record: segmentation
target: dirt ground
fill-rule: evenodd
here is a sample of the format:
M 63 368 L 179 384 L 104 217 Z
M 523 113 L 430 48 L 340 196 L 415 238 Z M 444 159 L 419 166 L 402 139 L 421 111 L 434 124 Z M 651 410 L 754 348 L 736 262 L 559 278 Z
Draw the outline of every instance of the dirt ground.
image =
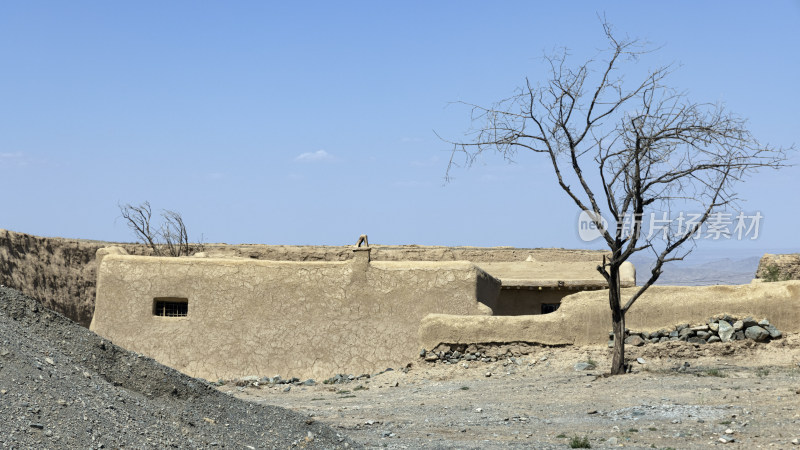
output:
M 728 448 L 800 448 L 791 442 L 800 436 L 800 335 L 790 335 L 767 344 L 743 342 L 696 345 L 677 341 L 628 349 L 629 359 L 642 358 L 644 363 L 634 362 L 632 374 L 612 377 L 604 376 L 610 364 L 610 349 L 599 347 L 538 347 L 530 354 L 487 362 L 470 362 L 451 365 L 413 361 L 407 371 L 395 370 L 346 383 L 303 386 L 267 385 L 239 387 L 230 382 L 218 389 L 246 400 L 290 408 L 340 430 L 369 448 L 568 448 L 584 438 L 592 448 L 702 448 L 719 445 Z M 597 363 L 595 370 L 575 371 L 574 364 L 588 361 Z

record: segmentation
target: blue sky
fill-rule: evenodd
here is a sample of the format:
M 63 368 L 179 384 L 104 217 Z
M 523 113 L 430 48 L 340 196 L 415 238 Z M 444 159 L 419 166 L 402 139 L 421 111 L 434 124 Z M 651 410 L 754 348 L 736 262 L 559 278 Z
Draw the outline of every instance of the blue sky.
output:
M 545 79 L 540 55 L 558 45 L 572 48 L 576 63 L 605 45 L 597 13 L 604 14 L 619 32 L 646 39 L 663 48 L 642 63 L 644 68 L 674 61 L 683 65 L 669 80 L 696 101 L 725 102 L 728 108 L 749 119 L 750 128 L 760 140 L 784 147 L 799 141 L 800 1 L 752 2 L 393 2 L 5 2 L 0 3 L 0 112 L 0 227 L 40 235 L 128 241 L 133 237 L 119 217 L 117 203 L 149 200 L 154 207 L 181 211 L 192 237 L 211 242 L 286 244 L 351 244 L 364 232 L 373 243 L 590 248 L 577 237 L 577 209 L 555 185 L 553 176 L 535 155 L 522 155 L 513 166 L 491 155 L 468 170 L 456 170 L 453 182 L 443 184 L 450 148 L 433 133 L 458 140 L 469 127 L 469 111 L 450 102 L 463 101 L 487 105 L 508 95 L 526 79 Z M 739 188 L 746 212 L 759 211 L 765 217 L 758 241 L 701 243 L 701 247 L 739 250 L 796 249 L 800 243 L 797 231 L 800 166 L 760 173 Z

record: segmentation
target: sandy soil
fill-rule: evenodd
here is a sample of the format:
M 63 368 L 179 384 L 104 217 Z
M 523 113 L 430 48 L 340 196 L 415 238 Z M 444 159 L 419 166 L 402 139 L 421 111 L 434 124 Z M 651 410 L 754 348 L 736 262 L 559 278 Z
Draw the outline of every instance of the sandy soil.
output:
M 791 441 L 800 437 L 800 335 L 791 335 L 768 344 L 744 342 L 695 345 L 677 341 L 629 349 L 629 358 L 643 357 L 645 364 L 635 363 L 632 375 L 605 377 L 610 361 L 610 350 L 602 347 L 537 348 L 533 353 L 491 363 L 473 362 L 450 365 L 413 361 L 407 372 L 396 370 L 343 384 L 292 387 L 287 393 L 284 385 L 238 387 L 231 383 L 218 388 L 245 400 L 288 407 L 341 430 L 367 447 L 413 448 L 568 448 L 572 439 L 586 437 L 593 448 L 623 447 L 632 448 L 704 448 L 717 445 L 732 448 L 800 448 Z M 597 363 L 596 370 L 576 371 L 573 364 L 590 360 Z

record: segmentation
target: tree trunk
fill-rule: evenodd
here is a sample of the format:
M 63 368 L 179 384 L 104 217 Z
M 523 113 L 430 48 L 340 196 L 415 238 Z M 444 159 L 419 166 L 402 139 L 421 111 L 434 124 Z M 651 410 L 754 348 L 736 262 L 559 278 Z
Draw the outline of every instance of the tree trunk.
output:
M 613 356 L 611 370 L 611 375 L 617 375 L 626 373 L 624 354 L 625 324 L 625 318 L 621 306 L 621 291 L 619 279 L 619 266 L 612 266 L 608 268 L 611 281 L 609 285 L 609 301 L 612 312 L 612 316 L 614 340 Z

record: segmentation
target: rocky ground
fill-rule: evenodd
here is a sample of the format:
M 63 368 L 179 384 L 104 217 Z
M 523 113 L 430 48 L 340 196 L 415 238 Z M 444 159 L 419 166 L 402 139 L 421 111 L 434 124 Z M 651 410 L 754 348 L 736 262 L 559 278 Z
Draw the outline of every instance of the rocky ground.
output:
M 635 362 L 632 374 L 614 377 L 603 376 L 610 362 L 608 347 L 545 347 L 517 344 L 479 348 L 484 357 L 470 360 L 463 355 L 457 362 L 414 360 L 406 366 L 371 375 L 342 375 L 318 381 L 259 379 L 240 380 L 213 387 L 116 346 L 11 289 L 0 287 L 0 443 L 5 448 L 118 448 L 122 447 L 337 448 L 357 447 L 420 448 L 566 448 L 572 446 L 647 448 L 800 448 L 800 336 L 792 333 L 762 344 L 751 340 L 708 343 L 669 341 L 628 348 L 628 356 Z
M 800 448 L 800 407 L 800 335 L 789 335 L 768 343 L 745 341 L 705 344 L 672 341 L 627 349 L 630 358 L 642 360 L 635 363 L 631 375 L 604 377 L 610 363 L 610 350 L 602 347 L 554 348 L 513 345 L 501 349 L 494 362 L 462 360 L 455 364 L 426 362 L 421 358 L 407 367 L 369 376 L 343 376 L 313 385 L 269 383 L 273 380 L 229 382 L 218 389 L 254 403 L 284 406 L 340 430 L 369 448 L 565 448 L 582 443 L 595 448 L 622 447 L 631 448 Z
M 360 447 L 342 435 L 313 418 L 278 407 L 242 401 L 214 389 L 204 381 L 191 378 L 142 356 L 120 348 L 14 290 L 0 286 L 0 447 L 5 448 L 176 448 L 213 447 L 243 449 L 252 448 L 337 448 Z

